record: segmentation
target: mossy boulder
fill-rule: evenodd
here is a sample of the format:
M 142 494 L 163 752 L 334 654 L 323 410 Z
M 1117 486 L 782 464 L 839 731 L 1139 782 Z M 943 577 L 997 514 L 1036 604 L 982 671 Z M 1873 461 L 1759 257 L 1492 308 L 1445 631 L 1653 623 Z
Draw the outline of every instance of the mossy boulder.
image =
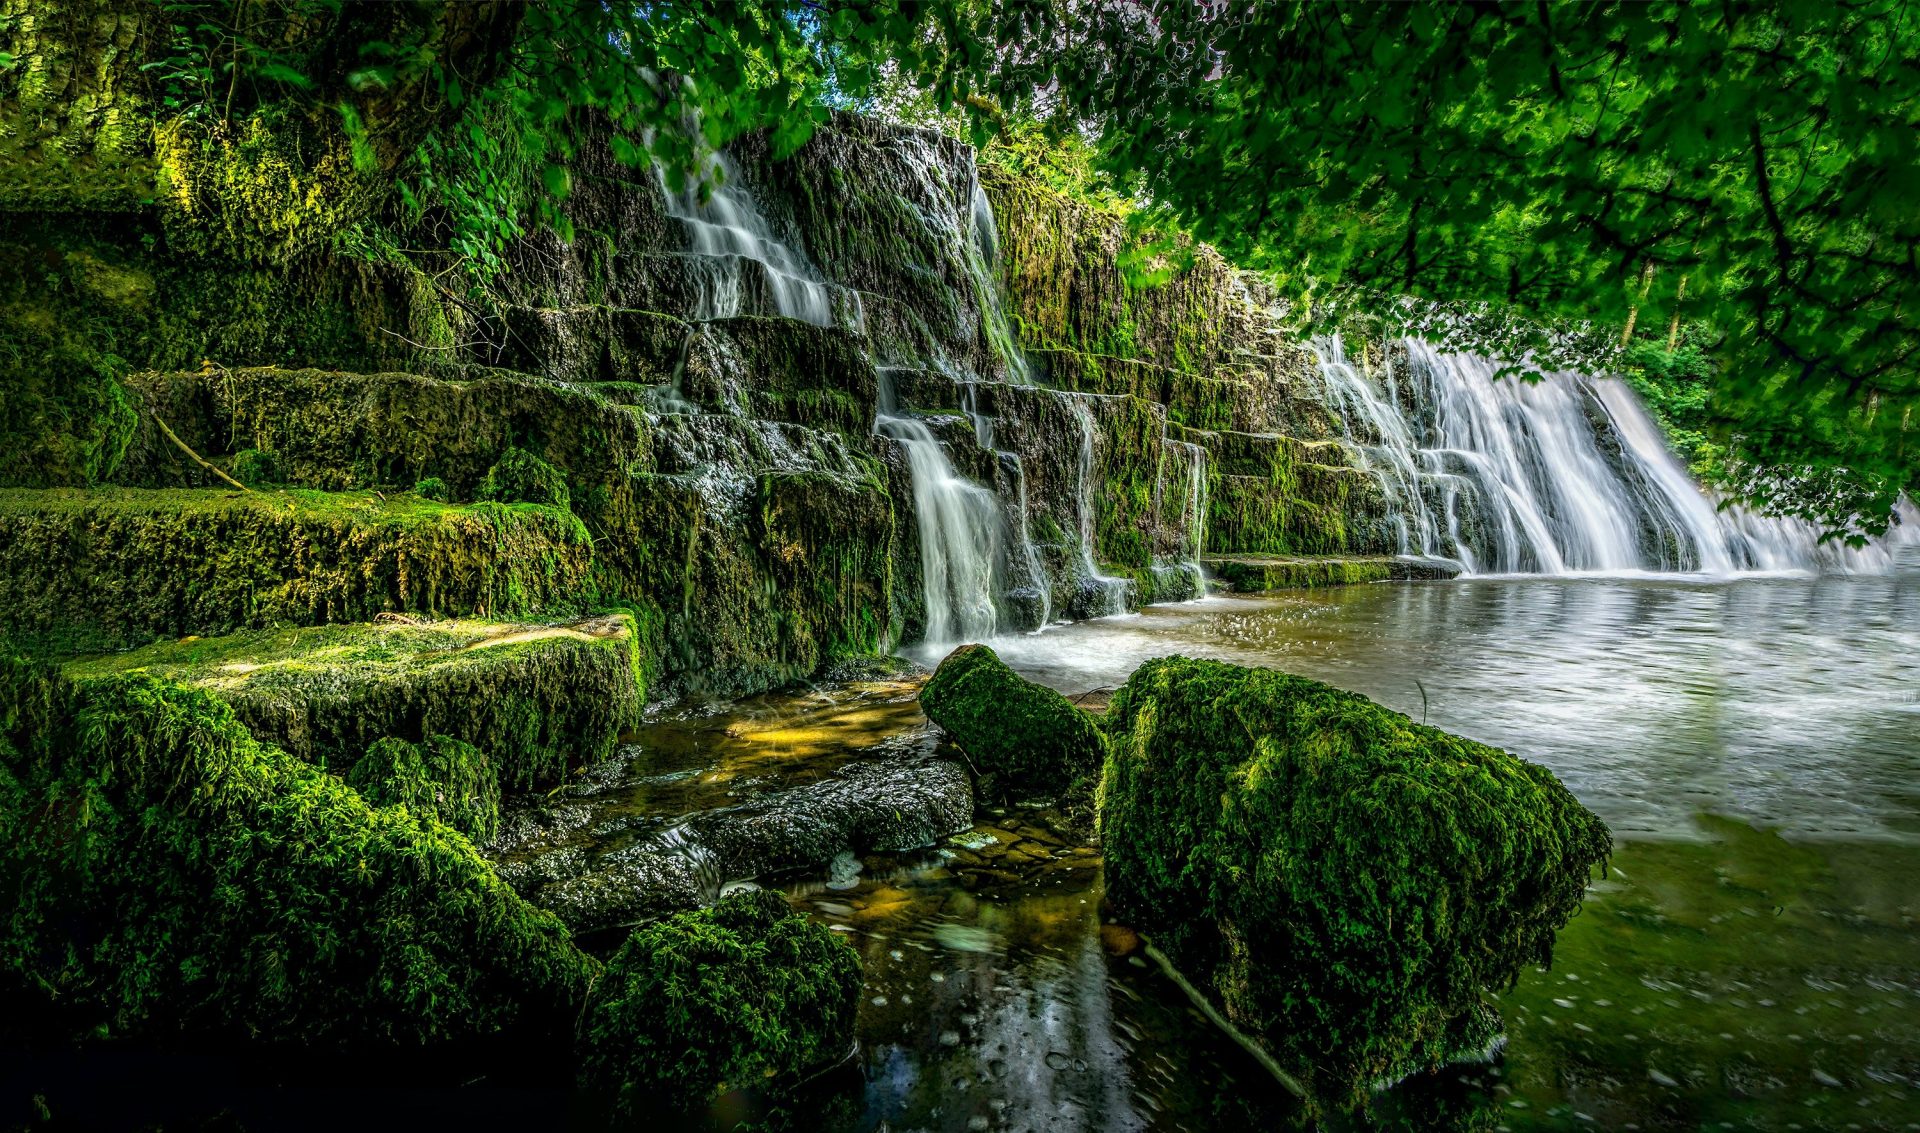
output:
M 1355 694 L 1275 671 L 1170 656 L 1142 666 L 1113 698 L 1105 722 L 1110 746 L 1100 809 L 1108 892 L 1117 913 L 1144 931 L 1241 1028 L 1299 1071 L 1314 1096 L 1333 1106 L 1355 1103 L 1368 1086 L 1486 1048 L 1500 1027 L 1488 993 L 1510 987 L 1525 966 L 1549 964 L 1556 931 L 1577 911 L 1592 868 L 1611 852 L 1609 830 L 1547 770 L 1501 751 L 1412 721 Z
M 67 664 L 66 675 L 85 682 L 138 672 L 207 690 L 229 703 L 254 736 L 311 762 L 345 771 L 383 737 L 423 744 L 438 736 L 478 747 L 501 787 L 521 790 L 551 786 L 573 769 L 609 754 L 620 732 L 637 724 L 646 698 L 635 631 L 629 616 L 613 615 L 546 625 L 460 620 L 424 624 L 393 618 L 382 622 L 269 630 L 164 643 Z
M 571 505 L 570 495 L 564 475 L 538 456 L 517 447 L 510 447 L 488 471 L 479 488 L 479 498 L 504 503 L 528 503 L 548 505 L 567 510 Z
M 692 1110 L 730 1088 L 788 1086 L 808 1070 L 821 1067 L 850 1052 L 862 971 L 856 954 L 828 930 L 792 912 L 782 894 L 764 890 L 739 892 L 704 910 L 680 914 L 636 930 L 609 962 L 584 1019 L 579 1081 L 586 1088 L 610 1096 L 616 1111 L 629 1117 L 671 1107 Z
M 217 696 L 147 676 L 131 675 L 79 685 L 24 660 L 0 659 L 0 882 L 11 911 L 0 927 L 0 1007 L 71 1033 L 152 1037 L 184 1033 L 252 1042 L 409 1045 L 514 1033 L 564 1034 L 599 968 L 552 915 L 526 903 L 499 880 L 466 837 L 405 807 L 376 807 L 338 778 L 254 739 Z
M 543 505 L 485 503 L 455 508 L 411 496 L 303 491 L 122 490 L 0 490 L 0 637 L 58 652 L 79 652 L 143 644 L 160 637 L 229 633 L 243 627 L 366 621 L 388 611 L 443 616 L 563 613 L 577 603 L 592 559 L 592 539 L 574 515 Z
M 415 816 L 433 819 L 482 844 L 493 839 L 499 823 L 500 781 L 492 760 L 474 745 L 447 736 L 433 735 L 418 743 L 392 737 L 377 741 L 344 777 L 374 807 L 402 806 Z
M 968 754 L 976 770 L 992 781 L 983 784 L 983 793 L 1004 797 L 1043 795 L 1065 798 L 1070 804 L 1090 799 L 1104 758 L 1101 735 L 1090 717 L 1056 691 L 1017 676 L 988 646 L 975 644 L 959 647 L 942 662 L 919 696 L 926 715 L 947 730 Z

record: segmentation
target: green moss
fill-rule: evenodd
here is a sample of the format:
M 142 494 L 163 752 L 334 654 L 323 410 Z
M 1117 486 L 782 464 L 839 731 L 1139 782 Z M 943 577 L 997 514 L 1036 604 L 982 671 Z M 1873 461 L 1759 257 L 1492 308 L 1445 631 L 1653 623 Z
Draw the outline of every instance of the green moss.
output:
M 437 822 L 462 833 L 479 845 L 493 839 L 499 820 L 500 782 L 493 761 L 470 743 L 437 734 L 417 743 L 395 738 L 378 740 L 348 771 L 344 780 L 375 808 L 402 806 L 412 815 Z
M 100 1035 L 208 1034 L 251 1042 L 416 1044 L 518 1031 L 564 1034 L 598 970 L 551 914 L 528 905 L 495 876 L 467 838 L 403 808 L 377 808 L 327 773 L 253 739 L 217 697 L 149 677 L 128 676 L 76 686 L 44 669 L 7 659 L 0 669 L 0 881 L 10 895 L 10 915 L 0 927 L 0 977 L 11 1001 L 59 1018 L 56 1025 Z
M 583 1086 L 612 1097 L 617 1112 L 628 1118 L 671 1108 L 694 1110 L 727 1089 L 789 1086 L 803 1073 L 836 1060 L 850 1051 L 861 974 L 857 955 L 829 931 L 792 912 L 778 892 L 755 890 L 734 894 L 706 910 L 680 914 L 637 930 L 614 956 L 584 1018 L 579 1078 Z
M 1108 752 L 1100 812 L 1109 896 L 1119 914 L 1147 932 L 1235 1023 L 1297 1068 L 1320 1100 L 1340 1107 L 1358 1102 L 1368 1084 L 1435 1065 L 1489 1042 L 1499 1025 L 1487 993 L 1510 987 L 1525 966 L 1550 963 L 1554 935 L 1579 906 L 1593 864 L 1603 862 L 1611 847 L 1608 829 L 1545 769 L 1495 749 L 1412 722 L 1357 695 L 1283 673 L 1173 657 L 1147 663 L 1116 694 L 1107 713 Z
M 437 502 L 449 502 L 452 497 L 451 490 L 445 481 L 438 477 L 427 477 L 416 482 L 413 491 L 420 498 Z
M 644 700 L 633 623 L 623 615 L 557 625 L 523 625 L 468 621 L 427 624 L 325 625 L 165 643 L 65 666 L 67 675 L 82 682 L 135 673 L 157 676 L 208 691 L 227 701 L 256 737 L 323 766 L 350 768 L 370 744 L 388 736 L 423 744 L 438 734 L 478 746 L 505 787 L 524 790 L 558 783 L 568 771 L 609 754 L 620 732 L 637 725 Z
M 766 572 L 775 585 L 774 617 L 762 627 L 778 634 L 779 653 L 805 672 L 848 657 L 881 654 L 889 652 L 900 634 L 891 608 L 896 554 L 896 519 L 881 469 L 870 458 L 863 460 L 865 478 L 849 479 L 818 473 L 774 473 L 757 480 L 756 533 Z
M 948 731 L 968 754 L 977 772 L 993 778 L 983 793 L 1019 798 L 1037 794 L 1061 797 L 1076 807 L 1090 799 L 1103 756 L 1102 740 L 1090 717 L 1057 692 L 1019 677 L 986 645 L 966 645 L 947 655 L 921 692 L 920 703 L 929 717 Z
M 383 498 L 366 493 L 98 490 L 93 492 L 0 490 L 0 635 L 63 652 L 142 644 L 158 637 L 226 633 L 243 627 L 371 620 L 381 612 L 505 616 L 564 611 L 578 602 L 591 558 L 591 540 L 576 518 L 541 505 L 481 504 L 457 508 L 405 496 Z
M 548 505 L 564 510 L 571 507 L 570 495 L 564 476 L 548 463 L 523 449 L 511 446 L 489 470 L 478 491 L 478 498 L 505 503 L 527 503 Z
M 1283 589 L 1299 589 L 1358 584 L 1388 580 L 1396 577 L 1394 560 L 1385 558 L 1244 558 L 1210 559 L 1205 564 L 1219 580 L 1237 592 L 1260 592 Z
M 243 483 L 254 487 L 285 482 L 275 453 L 252 448 L 246 448 L 235 454 L 231 463 L 231 474 Z

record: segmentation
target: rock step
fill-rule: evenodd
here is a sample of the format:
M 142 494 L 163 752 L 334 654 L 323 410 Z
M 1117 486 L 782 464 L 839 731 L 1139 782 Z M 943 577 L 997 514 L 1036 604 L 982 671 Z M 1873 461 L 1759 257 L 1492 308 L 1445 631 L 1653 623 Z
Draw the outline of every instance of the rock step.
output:
M 1288 589 L 1304 589 L 1382 581 L 1402 581 L 1452 579 L 1459 569 L 1436 561 L 1382 556 L 1341 557 L 1327 556 L 1233 556 L 1202 559 L 1202 566 L 1219 581 L 1238 593 L 1254 593 Z
M 161 422 L 198 455 L 232 470 L 233 455 L 247 449 L 259 454 L 264 480 L 326 490 L 396 487 L 408 490 L 427 478 L 441 479 L 454 499 L 471 499 L 491 466 L 512 446 L 527 450 L 584 482 L 599 483 L 652 464 L 647 422 L 640 412 L 582 387 L 502 371 L 463 381 L 401 373 L 356 374 L 307 369 L 245 368 L 133 375 L 128 382 L 144 402 L 141 424 L 115 479 L 122 484 L 153 487 L 221 486 L 158 428 Z
M 427 623 L 398 618 L 377 622 L 268 630 L 159 643 L 134 651 L 66 663 L 64 673 L 78 685 L 130 675 L 152 676 L 206 691 L 227 702 L 256 738 L 323 767 L 350 769 L 375 742 L 388 737 L 420 743 L 442 735 L 471 744 L 490 759 L 505 790 L 544 788 L 611 751 L 618 735 L 638 723 L 645 700 L 632 618 L 619 614 L 547 624 L 453 620 Z
M 285 490 L 250 492 L 185 489 L 0 489 L 0 635 L 20 647 L 67 655 L 147 644 L 158 638 L 226 634 L 243 628 L 371 621 L 379 614 L 514 617 L 569 611 L 586 580 L 593 553 L 591 537 L 572 513 L 545 505 L 486 503 L 454 507 L 413 496 Z

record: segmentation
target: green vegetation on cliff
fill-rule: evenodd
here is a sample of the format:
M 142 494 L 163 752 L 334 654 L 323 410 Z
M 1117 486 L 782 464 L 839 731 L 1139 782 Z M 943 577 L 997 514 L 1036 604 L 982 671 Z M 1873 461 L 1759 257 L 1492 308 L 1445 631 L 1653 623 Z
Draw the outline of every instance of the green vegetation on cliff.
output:
M 1121 916 L 1144 930 L 1237 1026 L 1265 1044 L 1326 1103 L 1345 1106 L 1360 1098 L 1370 1082 L 1398 1077 L 1486 1047 L 1500 1029 L 1489 994 L 1510 986 L 1525 966 L 1550 963 L 1554 934 L 1576 910 L 1594 867 L 1612 848 L 1608 830 L 1544 768 L 1410 720 L 1357 695 L 1275 671 L 1170 656 L 1141 666 L 1113 699 L 1104 722 L 1109 739 L 1100 817 L 1109 896 Z
M 485 503 L 456 508 L 412 497 L 354 493 L 109 489 L 89 491 L 0 489 L 0 635 L 64 653 L 138 645 L 159 637 L 228 632 L 247 627 L 369 621 L 381 613 L 496 616 L 564 611 L 578 604 L 591 559 L 591 539 L 574 516 L 547 506 Z

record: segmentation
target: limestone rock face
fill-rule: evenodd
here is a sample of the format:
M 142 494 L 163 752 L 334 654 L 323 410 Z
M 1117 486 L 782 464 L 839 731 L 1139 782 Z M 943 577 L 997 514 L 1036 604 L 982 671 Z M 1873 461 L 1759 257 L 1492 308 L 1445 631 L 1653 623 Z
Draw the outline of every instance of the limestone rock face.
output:
M 1101 737 L 1091 718 L 1056 691 L 1020 678 L 985 645 L 966 645 L 954 651 L 941 664 L 920 695 L 927 715 L 953 735 L 983 776 L 990 777 L 989 792 L 1002 797 L 1056 796 L 1084 802 L 1091 797 L 1099 772 L 1103 751 Z
M 1105 720 L 1109 744 L 1101 816 L 1108 894 L 1119 916 L 1148 934 L 1237 1027 L 1257 1038 L 1325 1102 L 1345 1103 L 1377 1079 L 1392 1079 L 1486 1047 L 1500 1027 L 1488 993 L 1508 988 L 1525 965 L 1549 963 L 1555 933 L 1578 908 L 1592 868 L 1611 852 L 1610 832 L 1549 771 L 1503 752 L 1414 722 L 1355 694 L 1275 671 L 1170 656 L 1144 665 L 1114 697 Z

